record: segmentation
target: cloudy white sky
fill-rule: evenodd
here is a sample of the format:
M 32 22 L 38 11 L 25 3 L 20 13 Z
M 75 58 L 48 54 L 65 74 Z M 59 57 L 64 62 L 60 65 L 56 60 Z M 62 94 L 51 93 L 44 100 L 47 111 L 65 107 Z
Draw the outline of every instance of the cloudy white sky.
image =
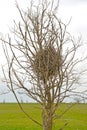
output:
M 72 18 L 71 22 L 68 28 L 69 32 L 76 37 L 82 35 L 82 39 L 85 44 L 86 42 L 87 43 L 87 4 L 87 0 L 60 0 L 59 12 L 59 16 L 62 20 L 62 21 L 66 23 L 70 20 L 71 16 Z M 9 27 L 11 28 L 13 25 L 13 19 L 18 20 L 19 18 L 18 12 L 15 5 L 15 0 L 0 0 L 0 34 L 5 34 L 9 32 Z M 17 0 L 20 6 L 20 7 L 24 8 L 28 7 L 28 3 L 29 5 L 30 0 Z M 2 95 L 1 97 L 0 95 L 0 99 L 1 103 L 5 98 L 5 100 L 10 100 L 10 97 L 12 96 L 8 95 L 9 96 Z M 1 44 L 0 47 L 0 61 L 1 61 L 0 65 L 3 64 L 3 58 L 4 58 L 2 53 Z M 84 50 L 83 48 L 83 53 L 86 52 L 87 48 L 87 44 L 85 45 Z M 0 91 L 1 89 L 0 93 L 2 90 L 2 84 L 0 84 Z M 0 77 L 2 76 L 1 74 Z M 55 1 L 57 0 L 53 0 Z M 7 98 L 8 96 L 8 99 Z

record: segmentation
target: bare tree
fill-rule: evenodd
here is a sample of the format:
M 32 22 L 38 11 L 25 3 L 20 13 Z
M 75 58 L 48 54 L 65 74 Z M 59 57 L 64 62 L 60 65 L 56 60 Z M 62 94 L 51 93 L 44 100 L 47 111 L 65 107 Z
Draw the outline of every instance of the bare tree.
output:
M 27 11 L 22 11 L 16 3 L 16 5 L 21 17 L 21 21 L 17 24 L 18 23 L 14 22 L 14 28 L 13 32 L 14 36 L 13 42 L 10 36 L 8 36 L 8 40 L 2 39 L 4 52 L 5 56 L 6 56 L 8 69 L 7 75 L 3 69 L 3 73 L 6 81 L 9 88 L 14 94 L 21 108 L 22 109 L 21 105 L 18 100 L 17 96 L 15 92 L 16 89 L 22 90 L 22 92 L 33 99 L 40 104 L 41 104 L 42 112 L 42 119 L 43 123 L 42 124 L 38 122 L 33 119 L 26 113 L 25 114 L 32 120 L 38 124 L 43 127 L 43 130 L 52 130 L 53 122 L 53 120 L 57 117 L 55 113 L 59 106 L 63 101 L 66 97 L 70 96 L 74 86 L 78 84 L 78 80 L 81 73 L 78 73 L 76 65 L 84 60 L 85 59 L 77 59 L 76 57 L 78 48 L 80 47 L 80 38 L 76 43 L 72 36 L 67 32 L 67 28 L 68 24 L 64 24 L 57 16 L 58 4 L 54 7 L 53 0 L 51 4 L 50 2 L 49 4 L 46 0 L 41 2 L 36 6 L 32 5 L 32 2 L 30 8 L 29 7 Z M 60 118 L 66 111 L 66 110 L 59 116 Z

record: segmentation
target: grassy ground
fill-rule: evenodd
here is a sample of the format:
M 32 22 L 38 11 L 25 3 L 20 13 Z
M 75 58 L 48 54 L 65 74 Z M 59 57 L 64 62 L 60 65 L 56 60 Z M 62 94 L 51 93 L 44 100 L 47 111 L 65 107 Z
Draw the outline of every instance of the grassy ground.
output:
M 42 130 L 42 128 L 28 119 L 20 109 L 17 104 L 0 104 L 0 130 Z M 56 119 L 54 122 L 53 130 L 57 130 L 62 126 L 65 124 L 67 124 L 67 126 L 63 129 L 66 130 L 87 130 L 87 104 L 77 104 L 73 106 L 67 113 L 63 115 L 61 119 Z M 41 113 L 40 106 L 37 104 L 23 104 L 23 106 L 27 113 L 28 113 L 37 120 L 41 122 Z M 66 108 L 68 104 L 62 104 L 61 107 L 57 113 L 58 114 Z

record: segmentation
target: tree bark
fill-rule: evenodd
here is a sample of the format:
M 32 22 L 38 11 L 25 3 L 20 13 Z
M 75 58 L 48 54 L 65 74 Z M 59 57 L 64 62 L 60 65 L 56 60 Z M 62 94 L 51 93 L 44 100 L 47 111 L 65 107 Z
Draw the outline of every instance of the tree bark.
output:
M 43 125 L 43 130 L 52 130 L 52 112 L 50 108 L 50 110 L 48 109 L 44 109 L 42 113 Z

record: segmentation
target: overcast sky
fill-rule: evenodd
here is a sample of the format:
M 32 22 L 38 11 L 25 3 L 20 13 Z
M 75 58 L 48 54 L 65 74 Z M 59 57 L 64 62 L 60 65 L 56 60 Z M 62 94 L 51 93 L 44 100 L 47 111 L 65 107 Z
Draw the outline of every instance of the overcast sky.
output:
M 87 0 L 60 0 L 59 13 L 59 17 L 61 18 L 63 22 L 67 23 L 70 19 L 72 17 L 71 23 L 70 24 L 68 28 L 70 33 L 75 36 L 77 37 L 78 36 L 82 35 L 82 39 L 85 44 L 86 42 L 87 43 L 87 4 Z M 11 28 L 13 25 L 13 19 L 18 20 L 19 18 L 18 12 L 15 5 L 15 0 L 0 0 L 0 34 L 5 34 L 9 32 L 9 27 Z M 29 1 L 31 0 L 18 0 L 18 2 L 20 6 L 20 7 L 24 8 L 28 7 Z M 1 54 L 0 52 L 0 59 L 1 63 L 0 64 L 3 64 L 3 61 L 2 50 L 0 50 Z M 0 99 L 1 102 L 2 100 L 8 98 L 4 96 L 1 96 Z M 86 52 L 87 48 L 87 44 L 85 45 L 84 50 L 83 48 L 83 52 Z M 2 86 L 0 83 L 0 88 L 1 90 Z M 11 97 L 9 96 L 8 96 L 9 98 Z M 1 44 L 0 47 L 1 49 Z M 1 78 L 1 74 L 0 76 Z
M 86 33 L 87 27 L 87 16 L 86 18 L 87 14 L 87 0 L 60 0 L 60 5 L 59 9 L 60 17 L 64 20 L 62 21 L 68 22 L 68 20 L 72 17 L 71 23 L 69 27 L 71 28 L 71 31 L 74 31 L 72 32 L 77 33 L 87 35 L 87 31 Z M 8 29 L 8 27 L 12 26 L 13 19 L 18 19 L 18 12 L 15 6 L 15 0 L 0 0 L 0 32 L 8 32 L 9 27 Z M 20 6 L 21 7 L 25 8 L 26 6 L 27 8 L 30 0 L 18 0 L 18 2 Z M 33 0 L 36 1 L 38 0 Z

